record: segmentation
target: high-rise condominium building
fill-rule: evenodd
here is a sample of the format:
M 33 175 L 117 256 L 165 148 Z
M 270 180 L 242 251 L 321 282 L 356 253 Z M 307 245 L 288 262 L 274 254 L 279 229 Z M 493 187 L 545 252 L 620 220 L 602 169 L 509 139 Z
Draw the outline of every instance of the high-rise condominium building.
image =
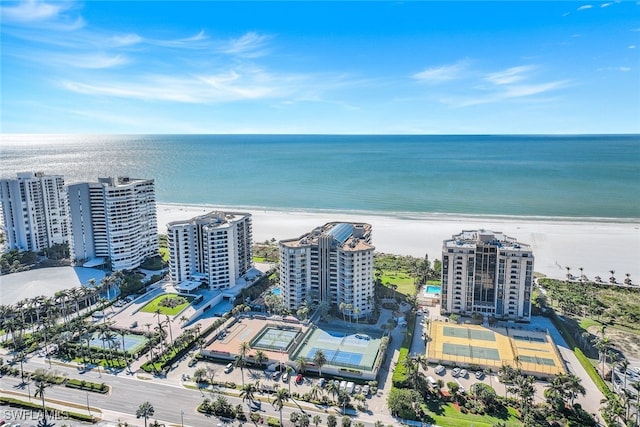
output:
M 531 247 L 501 233 L 485 230 L 464 231 L 444 241 L 442 251 L 442 271 L 441 310 L 445 313 L 471 314 L 478 311 L 486 316 L 493 315 L 498 318 L 529 321 L 531 314 L 531 297 L 533 281 L 534 258 Z
M 213 212 L 184 221 L 176 221 L 168 224 L 168 239 L 170 255 L 170 268 L 172 280 L 177 283 L 185 281 L 192 281 L 206 283 L 210 289 L 224 289 L 234 287 L 239 279 L 245 275 L 253 266 L 252 253 L 252 230 L 251 215 L 246 213 L 224 212 Z
M 63 177 L 59 175 L 47 175 L 42 172 L 19 172 L 16 179 L 0 179 L 0 198 L 8 246 L 10 249 L 27 250 L 37 252 L 56 244 L 66 244 L 69 239 L 68 214 L 66 194 Z
M 91 265 L 95 259 L 108 259 L 113 270 L 135 269 L 148 257 L 158 255 L 159 251 L 154 180 L 150 179 L 133 179 L 126 177 L 110 178 L 99 178 L 97 182 L 86 182 L 68 185 L 68 195 L 72 234 L 72 256 L 76 261 Z
M 375 282 L 373 273 L 374 259 L 373 255 L 375 247 L 371 245 L 371 225 L 362 223 L 341 223 L 335 222 L 326 224 L 296 239 L 279 241 L 280 277 L 280 287 L 285 307 L 291 310 L 297 310 L 305 301 L 325 303 L 338 309 L 343 302 L 346 307 L 346 315 L 358 317 L 371 313 L 374 307 Z

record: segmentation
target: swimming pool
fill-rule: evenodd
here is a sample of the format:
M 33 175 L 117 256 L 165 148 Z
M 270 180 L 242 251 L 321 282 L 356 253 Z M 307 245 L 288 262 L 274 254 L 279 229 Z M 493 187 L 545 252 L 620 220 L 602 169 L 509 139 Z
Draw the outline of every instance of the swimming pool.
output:
M 435 294 L 440 295 L 441 291 L 441 286 L 429 285 L 426 287 L 425 294 Z
M 281 292 L 280 288 L 276 288 L 272 289 L 271 293 L 274 295 L 280 295 L 281 293 Z

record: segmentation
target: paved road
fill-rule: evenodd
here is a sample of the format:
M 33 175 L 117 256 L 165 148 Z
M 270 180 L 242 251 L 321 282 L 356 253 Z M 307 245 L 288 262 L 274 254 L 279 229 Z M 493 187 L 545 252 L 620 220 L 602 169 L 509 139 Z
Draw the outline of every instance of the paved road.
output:
M 143 421 L 136 419 L 134 414 L 141 403 L 147 400 L 153 404 L 156 413 L 152 418 L 168 424 L 209 427 L 214 423 L 220 422 L 214 417 L 207 417 L 196 412 L 196 408 L 206 396 L 213 400 L 219 395 L 214 391 L 185 388 L 180 379 L 180 370 L 186 369 L 186 361 L 166 378 L 154 378 L 144 375 L 110 374 L 96 369 L 81 374 L 74 366 L 54 364 L 51 369 L 71 378 L 78 378 L 96 382 L 105 382 L 112 387 L 108 395 L 84 392 L 59 386 L 55 386 L 47 390 L 46 398 L 72 402 L 87 407 L 87 399 L 90 407 L 102 409 L 103 419 L 108 420 L 113 424 L 119 422 L 126 422 L 130 425 L 143 425 Z M 333 413 L 340 420 L 341 416 L 334 407 L 326 408 L 302 402 L 297 406 L 295 402 L 291 402 L 283 408 L 284 425 L 292 425 L 288 422 L 291 413 L 303 409 L 311 416 L 320 414 L 324 423 L 328 414 Z M 377 411 L 387 409 L 379 407 L 386 399 L 385 395 L 378 400 L 372 400 L 371 414 L 351 415 L 352 419 L 363 422 L 367 426 L 372 426 L 379 418 L 386 423 L 397 424 L 388 414 L 382 414 Z M 0 382 L 0 390 L 24 393 L 24 399 L 28 398 L 27 387 L 21 386 L 19 378 L 4 376 Z M 24 366 L 25 370 L 34 371 L 39 368 L 50 369 L 46 360 L 38 357 L 28 359 Z M 265 416 L 280 417 L 278 413 L 268 400 L 268 395 L 259 396 L 262 401 L 262 412 Z M 243 404 L 242 399 L 236 396 L 224 395 L 232 405 Z M 33 395 L 33 386 L 29 389 Z

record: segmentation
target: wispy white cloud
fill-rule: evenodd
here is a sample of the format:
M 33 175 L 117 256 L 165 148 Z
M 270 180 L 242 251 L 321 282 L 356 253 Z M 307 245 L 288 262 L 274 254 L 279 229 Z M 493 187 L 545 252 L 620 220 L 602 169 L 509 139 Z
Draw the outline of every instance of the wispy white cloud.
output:
M 261 34 L 254 32 L 249 32 L 238 38 L 232 39 L 222 44 L 218 50 L 221 53 L 246 57 L 255 57 L 262 56 L 266 53 L 265 48 L 266 43 L 272 36 Z
M 118 54 L 119 55 L 108 55 L 96 53 L 97 54 L 69 55 L 50 55 L 47 60 L 63 65 L 76 68 L 93 69 L 103 69 L 112 68 L 124 65 L 130 62 L 126 56 Z
M 536 67 L 530 66 L 515 66 L 501 71 L 490 73 L 486 75 L 485 80 L 497 85 L 507 85 L 515 83 L 524 80 L 529 77 L 529 73 Z
M 628 72 L 632 70 L 632 68 L 624 66 L 620 67 L 619 66 L 619 70 L 622 72 Z
M 587 10 L 593 8 L 593 6 L 589 4 L 585 5 L 583 5 L 577 8 L 578 12 L 579 11 Z
M 95 79 L 83 81 L 65 80 L 61 81 L 61 86 L 69 91 L 90 96 L 105 96 L 153 101 L 162 101 L 197 104 L 210 104 L 251 100 L 322 100 L 322 95 L 342 84 L 348 84 L 342 76 L 337 75 L 287 74 L 275 74 L 266 72 L 258 68 L 239 68 L 217 73 L 193 74 L 178 76 L 156 74 L 150 75 L 126 76 L 121 78 Z
M 601 8 L 605 8 L 610 6 L 613 5 L 613 2 L 607 2 L 600 5 Z
M 637 47 L 635 45 L 631 45 L 627 47 L 630 49 L 634 49 Z
M 420 82 L 425 83 L 436 84 L 458 79 L 462 77 L 468 66 L 468 61 L 464 60 L 450 65 L 445 65 L 437 67 L 428 68 L 411 76 Z
M 21 23 L 41 21 L 52 19 L 57 17 L 60 13 L 69 7 L 63 3 L 52 4 L 33 0 L 29 0 L 21 2 L 14 6 L 1 6 L 0 9 L 1 16 L 4 23 L 18 22 Z
M 129 46 L 137 44 L 142 42 L 144 39 L 137 34 L 129 33 L 131 34 L 119 35 L 114 36 L 109 40 L 111 45 L 116 47 Z
M 463 107 L 511 101 L 544 102 L 549 101 L 539 96 L 567 87 L 571 83 L 566 80 L 557 80 L 544 82 L 534 81 L 534 72 L 540 68 L 536 65 L 521 65 L 487 73 L 468 73 L 472 78 L 467 80 L 465 85 L 460 85 L 455 90 L 462 90 L 465 95 L 439 95 L 439 101 L 453 107 Z

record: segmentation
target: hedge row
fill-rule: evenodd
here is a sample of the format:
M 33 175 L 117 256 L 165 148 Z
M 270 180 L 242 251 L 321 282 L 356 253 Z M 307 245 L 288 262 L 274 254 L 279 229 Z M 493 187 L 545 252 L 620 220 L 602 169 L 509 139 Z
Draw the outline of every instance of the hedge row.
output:
M 406 387 L 407 379 L 407 375 L 406 368 L 404 362 L 408 356 L 409 350 L 407 347 L 402 347 L 399 352 L 398 358 L 392 377 L 392 382 L 393 386 L 398 388 L 402 388 Z
M 39 411 L 43 410 L 41 406 L 35 403 L 24 401 L 18 399 L 6 397 L 0 397 L 0 404 L 9 406 Z M 57 411 L 61 414 L 59 415 L 84 422 L 95 423 L 96 419 L 92 416 L 83 414 L 65 411 Z M 45 406 L 47 413 L 52 413 L 58 410 Z
M 97 383 L 86 381 L 79 380 L 75 379 L 68 379 L 65 384 L 65 387 L 77 389 L 105 394 L 109 391 L 109 386 L 103 383 Z

